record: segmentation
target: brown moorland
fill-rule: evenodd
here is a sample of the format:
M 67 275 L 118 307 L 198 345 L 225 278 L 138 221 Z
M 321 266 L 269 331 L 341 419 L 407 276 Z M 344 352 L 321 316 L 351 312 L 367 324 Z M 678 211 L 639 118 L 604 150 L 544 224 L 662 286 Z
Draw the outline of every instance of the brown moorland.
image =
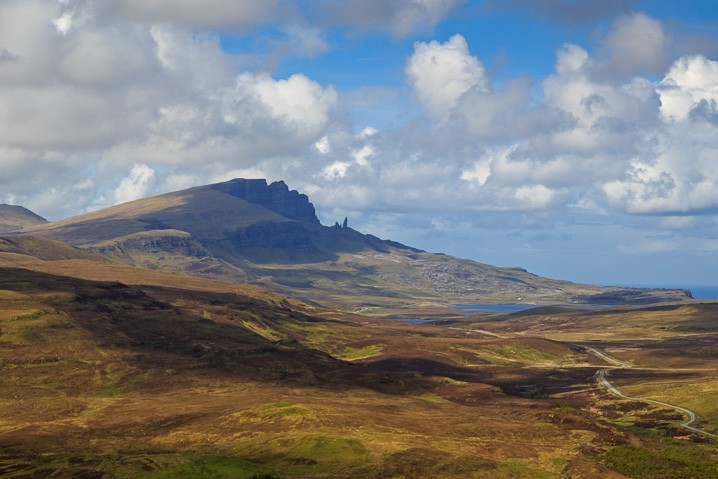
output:
M 588 343 L 644 368 L 613 372 L 622 387 L 650 395 L 650 384 L 669 384 L 685 392 L 705 379 L 696 366 L 713 367 L 711 356 L 685 370 L 680 341 L 709 341 L 713 315 L 710 304 L 676 315 L 677 310 L 653 309 L 558 313 L 504 317 L 476 316 L 463 319 L 447 314 L 435 324 L 414 324 L 321 309 L 250 286 L 238 286 L 169 272 L 148 270 L 85 258 L 45 260 L 16 252 L 0 253 L 0 471 L 4 477 L 366 477 L 371 478 L 476 477 L 715 477 L 716 449 L 705 438 L 678 428 L 681 416 L 673 410 L 615 398 L 595 384 L 596 369 L 610 365 L 581 347 Z M 648 321 L 657 341 L 642 343 L 632 336 L 633 324 Z M 659 370 L 658 356 L 673 349 L 672 371 Z M 613 315 L 626 325 L 600 337 Z M 656 466 L 643 476 L 633 469 L 647 460 Z M 656 460 L 669 457 L 669 465 Z

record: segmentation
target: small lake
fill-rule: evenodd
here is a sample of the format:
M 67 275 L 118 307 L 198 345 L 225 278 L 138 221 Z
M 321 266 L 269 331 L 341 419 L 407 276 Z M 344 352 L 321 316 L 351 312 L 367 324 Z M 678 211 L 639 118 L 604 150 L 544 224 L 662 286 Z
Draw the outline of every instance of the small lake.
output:
M 383 318 L 389 320 L 417 324 L 428 324 L 433 323 L 436 321 L 432 320 L 413 318 Z

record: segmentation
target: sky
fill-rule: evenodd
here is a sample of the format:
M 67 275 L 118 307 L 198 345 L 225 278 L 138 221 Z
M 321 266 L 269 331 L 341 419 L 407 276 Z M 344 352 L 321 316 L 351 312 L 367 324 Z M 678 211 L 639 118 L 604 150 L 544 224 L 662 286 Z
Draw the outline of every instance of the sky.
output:
M 544 276 L 604 285 L 718 286 L 718 4 L 713 0 L 672 1 L 668 0 L 302 0 L 0 0 L 0 202 L 22 205 L 52 221 L 142 197 L 238 177 L 283 180 L 291 187 L 309 195 L 324 225 L 347 218 L 352 228 L 434 252 L 441 252 L 500 266 L 519 266 Z

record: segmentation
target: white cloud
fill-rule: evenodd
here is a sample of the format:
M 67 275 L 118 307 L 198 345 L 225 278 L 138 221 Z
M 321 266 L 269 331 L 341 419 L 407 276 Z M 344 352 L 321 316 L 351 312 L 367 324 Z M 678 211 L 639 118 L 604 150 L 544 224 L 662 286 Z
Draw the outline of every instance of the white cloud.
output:
M 373 156 L 375 152 L 374 148 L 370 145 L 365 145 L 359 149 L 352 151 L 352 156 L 355 162 L 358 166 L 365 167 L 368 165 L 368 159 Z
M 189 188 L 198 184 L 198 179 L 196 175 L 177 173 L 172 173 L 164 178 L 159 189 L 162 192 L 170 192 L 177 191 Z
M 525 209 L 545 209 L 553 200 L 555 195 L 553 191 L 543 185 L 533 185 L 529 186 L 522 186 L 517 189 L 514 196 L 525 205 Z
M 596 37 L 596 48 L 567 44 L 557 50 L 555 72 L 537 83 L 526 77 L 492 79 L 461 34 L 444 41 L 417 42 L 404 67 L 411 90 L 380 85 L 359 88 L 345 95 L 301 72 L 279 79 L 268 72 L 277 55 L 310 56 L 325 53 L 334 34 L 309 22 L 303 6 L 281 13 L 283 2 L 238 2 L 214 0 L 209 3 L 156 1 L 5 0 L 0 7 L 0 191 L 54 218 L 113 202 L 238 176 L 282 179 L 311 194 L 313 202 L 346 211 L 369 210 L 390 216 L 408 212 L 483 211 L 549 211 L 579 204 L 586 211 L 674 215 L 660 226 L 677 231 L 700 229 L 703 222 L 682 219 L 718 211 L 718 115 L 718 61 L 694 54 L 664 66 L 672 42 L 663 24 L 642 14 L 619 19 L 603 38 Z M 358 1 L 314 3 L 339 16 L 322 20 L 332 27 L 389 32 L 398 37 L 431 29 L 461 2 L 457 1 Z M 270 52 L 229 54 L 215 28 L 224 28 L 228 38 L 265 23 L 271 24 Z M 645 71 L 664 75 L 660 82 L 642 76 Z M 92 184 L 77 182 L 77 176 L 93 178 Z M 351 116 L 361 125 L 375 125 L 353 128 Z
M 577 45 L 569 44 L 564 44 L 557 52 L 556 70 L 559 75 L 570 75 L 576 73 L 580 74 L 586 67 L 589 62 L 589 56 L 587 51 Z
M 332 180 L 345 177 L 348 169 L 351 163 L 339 161 L 335 161 L 323 169 L 322 175 L 325 179 Z
M 442 117 L 448 114 L 462 95 L 473 88 L 483 91 L 488 91 L 488 80 L 483 66 L 478 59 L 470 54 L 467 43 L 463 36 L 457 34 L 452 37 L 444 44 L 434 41 L 428 43 L 418 42 L 414 44 L 414 52 L 406 64 L 405 71 L 414 90 L 419 99 L 431 114 L 437 117 Z
M 328 154 L 331 150 L 331 144 L 329 139 L 326 135 L 315 142 L 314 146 L 319 153 L 323 155 Z
M 661 112 L 665 118 L 680 121 L 685 120 L 693 109 L 703 102 L 710 109 L 714 111 L 718 110 L 718 62 L 710 60 L 701 55 L 692 55 L 683 57 L 675 61 L 658 87 L 658 93 L 661 99 Z
M 289 129 L 302 136 L 311 137 L 315 136 L 326 128 L 331 110 L 337 105 L 337 94 L 332 87 L 324 88 L 318 83 L 301 74 L 295 74 L 284 80 L 275 80 L 266 74 L 250 74 L 246 73 L 239 76 L 237 80 L 237 86 L 234 93 L 241 95 L 250 95 L 266 107 L 272 118 L 280 121 Z
M 53 21 L 53 23 L 57 29 L 62 35 L 67 34 L 72 27 L 73 21 L 73 15 L 69 12 L 64 12 L 60 17 Z
M 368 127 L 363 128 L 359 134 L 356 136 L 360 139 L 366 139 L 370 138 L 378 133 L 378 130 L 370 126 L 366 126 Z
M 461 179 L 475 182 L 479 186 L 483 186 L 487 181 L 491 173 L 491 159 L 488 160 L 478 161 L 469 169 L 462 172 Z
M 143 164 L 134 164 L 127 176 L 123 178 L 118 186 L 114 191 L 113 198 L 115 204 L 126 202 L 141 198 L 145 196 L 155 175 L 154 170 L 148 166 Z

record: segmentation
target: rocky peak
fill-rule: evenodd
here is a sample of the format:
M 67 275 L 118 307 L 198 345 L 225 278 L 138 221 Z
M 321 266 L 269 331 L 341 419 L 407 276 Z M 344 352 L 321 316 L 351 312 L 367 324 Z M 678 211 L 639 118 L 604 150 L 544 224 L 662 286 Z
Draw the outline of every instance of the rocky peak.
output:
M 305 223 L 320 224 L 313 205 L 305 194 L 301 194 L 295 190 L 290 190 L 283 180 L 269 184 L 265 179 L 243 179 L 239 178 L 210 186 L 215 189 L 231 195 L 262 206 L 283 216 Z

